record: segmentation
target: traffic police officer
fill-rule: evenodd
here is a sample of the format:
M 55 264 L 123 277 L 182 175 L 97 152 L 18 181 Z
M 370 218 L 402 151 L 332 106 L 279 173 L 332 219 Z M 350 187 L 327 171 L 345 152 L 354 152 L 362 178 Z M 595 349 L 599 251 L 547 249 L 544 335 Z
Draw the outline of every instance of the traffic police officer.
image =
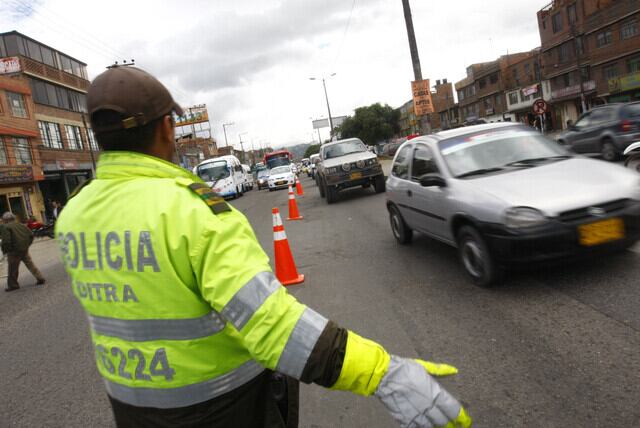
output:
M 287 412 L 280 412 L 273 389 L 273 373 L 334 389 L 378 397 L 401 427 L 469 427 L 471 422 L 461 405 L 430 376 L 456 374 L 454 367 L 390 355 L 382 346 L 339 326 L 292 297 L 272 274 L 269 262 L 246 218 L 216 195 L 199 178 L 171 163 L 175 150 L 173 114 L 184 115 L 165 87 L 150 74 L 131 66 L 111 67 L 92 82 L 87 99 L 92 128 L 103 151 L 98 164 L 96 179 L 76 191 L 57 221 L 56 233 L 74 292 L 87 313 L 98 369 L 104 380 L 118 426 L 210 426 L 239 427 L 286 426 Z M 296 416 L 289 412 L 288 426 L 296 425 Z

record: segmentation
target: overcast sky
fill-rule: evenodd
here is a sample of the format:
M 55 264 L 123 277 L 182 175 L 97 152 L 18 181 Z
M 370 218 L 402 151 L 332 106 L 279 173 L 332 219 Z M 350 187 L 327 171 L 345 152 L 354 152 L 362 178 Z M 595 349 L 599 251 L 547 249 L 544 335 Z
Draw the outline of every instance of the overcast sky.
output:
M 0 32 L 16 30 L 87 63 L 91 79 L 116 60 L 131 59 L 165 83 L 179 103 L 185 107 L 203 103 L 207 105 L 214 137 L 224 146 L 222 122 L 235 122 L 227 128 L 229 142 L 238 146 L 238 135 L 243 132 L 242 141 L 264 142 L 274 147 L 318 140 L 309 118 L 326 118 L 327 110 L 321 82 L 308 79 L 337 73 L 326 82 L 333 116 L 352 114 L 355 108 L 377 102 L 397 107 L 411 98 L 410 85 L 413 75 L 401 0 L 192 0 L 188 1 L 138 0 L 81 1 L 77 0 L 0 0 Z M 529 50 L 540 44 L 535 13 L 550 0 L 445 0 L 412 0 L 411 5 L 423 76 L 432 80 L 446 78 L 453 82 L 464 78 L 466 65 L 494 59 L 503 54 Z M 325 128 L 322 139 L 329 134 Z

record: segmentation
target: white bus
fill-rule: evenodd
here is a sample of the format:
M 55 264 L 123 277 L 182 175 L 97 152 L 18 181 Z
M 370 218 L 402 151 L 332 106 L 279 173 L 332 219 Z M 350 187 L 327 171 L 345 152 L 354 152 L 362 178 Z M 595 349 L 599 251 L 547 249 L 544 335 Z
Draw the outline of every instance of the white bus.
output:
M 193 168 L 193 173 L 197 175 L 211 187 L 219 195 L 226 198 L 236 198 L 242 196 L 244 192 L 245 182 L 244 171 L 240 162 L 235 156 L 231 155 L 208 159 Z

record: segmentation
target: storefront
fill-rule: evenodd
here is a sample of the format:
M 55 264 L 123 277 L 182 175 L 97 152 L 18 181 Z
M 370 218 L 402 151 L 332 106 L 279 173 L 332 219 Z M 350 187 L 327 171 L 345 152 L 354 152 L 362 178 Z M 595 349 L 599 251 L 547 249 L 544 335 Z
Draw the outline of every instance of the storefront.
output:
M 47 207 L 47 217 L 51 217 L 51 201 L 58 201 L 64 205 L 74 189 L 92 177 L 92 164 L 72 161 L 58 161 L 54 164 L 43 164 L 44 180 L 39 183 L 39 187 Z
M 33 170 L 33 166 L 2 166 L 0 169 L 0 214 L 6 212 L 12 212 L 19 220 L 24 221 L 32 216 L 42 222 L 45 218 L 45 208 L 43 198 L 39 192 L 37 183 L 34 179 Z
M 608 96 L 607 101 L 611 103 L 616 102 L 623 102 L 640 101 L 640 72 L 636 72 L 612 79 L 608 81 L 610 95 Z

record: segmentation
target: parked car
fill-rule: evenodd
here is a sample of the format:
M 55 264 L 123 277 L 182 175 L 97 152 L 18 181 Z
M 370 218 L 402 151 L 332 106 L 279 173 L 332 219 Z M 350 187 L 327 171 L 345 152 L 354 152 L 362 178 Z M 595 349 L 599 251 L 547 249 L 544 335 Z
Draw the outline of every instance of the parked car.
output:
M 327 203 L 331 204 L 337 200 L 339 191 L 344 189 L 358 186 L 367 187 L 374 186 L 376 193 L 385 192 L 385 181 L 383 171 L 375 153 L 370 152 L 361 140 L 356 138 L 352 138 L 328 143 L 321 146 L 319 154 L 321 161 L 318 165 L 317 177 L 321 197 L 326 197 Z
M 577 153 L 600 153 L 605 160 L 614 161 L 618 159 L 628 145 L 640 139 L 640 102 L 612 104 L 596 107 L 582 114 L 574 124 L 570 125 L 569 129 L 558 137 L 559 142 L 566 145 Z
M 258 188 L 258 190 L 260 190 L 264 188 L 268 188 L 268 182 L 269 174 L 268 170 L 265 169 L 257 171 L 256 176 L 256 180 Z
M 254 185 L 253 173 L 252 175 L 251 170 L 251 169 L 248 165 L 244 164 L 242 166 L 245 180 L 244 181 L 244 187 L 243 189 L 245 192 L 253 189 Z
M 413 231 L 418 231 L 457 248 L 464 268 L 476 285 L 487 286 L 498 279 L 505 268 L 546 261 L 563 260 L 627 248 L 640 238 L 640 181 L 636 173 L 621 166 L 574 154 L 530 128 L 520 124 L 494 123 L 461 128 L 421 137 L 407 142 L 397 151 L 387 183 L 388 208 L 392 233 L 400 244 L 411 242 Z
M 239 160 L 234 155 L 229 155 L 220 157 L 208 159 L 193 168 L 193 173 L 197 175 L 209 185 L 218 194 L 226 198 L 234 198 L 242 196 L 245 180 L 243 168 Z
M 292 165 L 283 165 L 271 169 L 269 173 L 268 186 L 269 190 L 272 191 L 282 188 L 288 188 L 289 184 L 295 187 L 295 175 L 292 170 Z
M 317 163 L 320 161 L 319 154 L 312 154 L 309 159 L 310 161 L 309 167 L 308 176 L 314 179 L 315 179 L 316 175 L 317 167 Z

